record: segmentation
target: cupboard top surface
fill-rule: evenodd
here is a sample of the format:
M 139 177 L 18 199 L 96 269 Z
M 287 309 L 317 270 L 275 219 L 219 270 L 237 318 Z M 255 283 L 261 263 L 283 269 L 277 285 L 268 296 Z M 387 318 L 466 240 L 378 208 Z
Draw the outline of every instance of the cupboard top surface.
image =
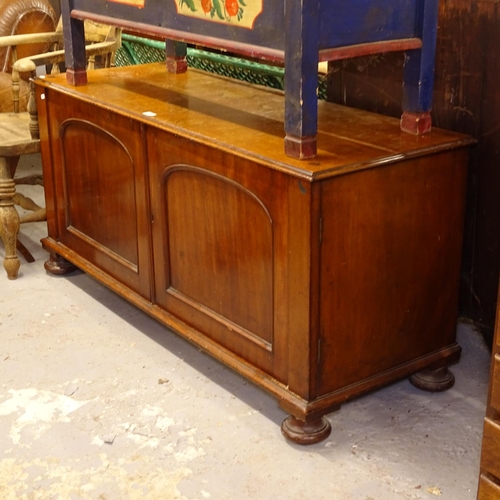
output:
M 161 62 L 145 65 L 88 71 L 88 85 L 74 87 L 66 82 L 65 74 L 37 78 L 37 85 L 68 94 L 79 100 L 87 101 L 138 121 L 202 143 L 216 144 L 222 149 L 292 175 L 310 180 L 319 179 L 396 162 L 407 158 L 468 145 L 473 142 L 471 138 L 454 132 L 436 129 L 424 136 L 414 136 L 400 131 L 398 119 L 319 101 L 318 140 L 318 156 L 312 160 L 294 160 L 283 153 L 283 114 L 284 100 L 282 92 L 256 86 L 190 69 L 186 74 L 169 74 Z

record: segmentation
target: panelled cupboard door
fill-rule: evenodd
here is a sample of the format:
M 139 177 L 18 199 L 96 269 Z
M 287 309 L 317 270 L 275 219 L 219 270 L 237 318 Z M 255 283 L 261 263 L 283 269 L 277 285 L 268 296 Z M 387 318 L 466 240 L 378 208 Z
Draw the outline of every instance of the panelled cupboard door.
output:
M 289 333 L 287 304 L 288 280 L 294 277 L 289 269 L 290 261 L 287 257 L 287 204 L 290 179 L 280 173 L 224 152 L 177 137 L 173 140 L 167 133 L 149 130 L 147 134 L 152 213 L 156 292 L 156 303 L 172 314 L 201 331 L 227 349 L 283 382 L 286 376 L 286 339 Z M 304 196 L 304 208 L 309 197 Z M 307 288 L 303 295 L 307 299 Z
M 76 251 L 92 263 L 146 298 L 150 298 L 149 271 L 150 233 L 144 171 L 144 164 L 139 123 L 76 99 L 70 99 L 63 94 L 53 92 L 49 89 L 46 93 L 50 104 L 50 138 L 52 145 L 54 167 L 61 170 L 54 178 L 59 242 Z

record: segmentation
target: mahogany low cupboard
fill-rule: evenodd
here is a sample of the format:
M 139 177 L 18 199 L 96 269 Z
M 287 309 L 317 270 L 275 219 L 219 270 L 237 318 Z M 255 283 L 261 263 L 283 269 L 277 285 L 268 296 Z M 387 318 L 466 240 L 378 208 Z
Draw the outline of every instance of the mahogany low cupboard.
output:
M 167 73 L 162 63 L 89 72 L 88 84 L 78 87 L 67 84 L 64 74 L 36 80 L 49 232 L 42 245 L 52 253 L 45 267 L 53 273 L 63 273 L 75 265 L 273 395 L 290 415 L 281 426 L 286 437 L 302 444 L 326 438 L 331 428 L 325 416 L 347 399 L 412 374 L 415 385 L 439 391 L 454 384 L 447 365 L 458 360 L 460 349 L 455 338 L 467 161 L 470 138 L 439 129 L 419 137 L 401 132 L 398 120 L 320 101 L 319 106 L 318 156 L 312 161 L 299 161 L 283 153 L 283 94 L 193 70 L 177 75 Z

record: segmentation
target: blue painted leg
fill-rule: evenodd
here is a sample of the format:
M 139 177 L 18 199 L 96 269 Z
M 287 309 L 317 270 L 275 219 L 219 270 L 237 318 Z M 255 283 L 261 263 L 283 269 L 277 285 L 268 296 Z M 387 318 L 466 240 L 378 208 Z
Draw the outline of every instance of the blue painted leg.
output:
M 285 153 L 289 156 L 301 159 L 313 158 L 316 154 L 317 114 L 318 60 L 318 0 L 304 0 L 300 2 L 288 0 L 285 9 L 285 23 L 286 29 L 285 44 Z
M 420 3 L 420 25 L 417 32 L 422 41 L 422 48 L 417 50 L 410 50 L 405 53 L 404 75 L 403 82 L 403 112 L 401 120 L 401 130 L 417 135 L 429 132 L 432 126 L 431 115 L 435 56 L 437 34 L 438 0 L 425 0 Z
M 66 75 L 67 82 L 73 85 L 85 85 L 87 82 L 86 65 L 85 42 L 84 22 L 80 20 L 71 18 L 70 13 L 73 7 L 73 1 L 61 1 L 61 12 L 63 20 L 63 26 L 65 53 Z

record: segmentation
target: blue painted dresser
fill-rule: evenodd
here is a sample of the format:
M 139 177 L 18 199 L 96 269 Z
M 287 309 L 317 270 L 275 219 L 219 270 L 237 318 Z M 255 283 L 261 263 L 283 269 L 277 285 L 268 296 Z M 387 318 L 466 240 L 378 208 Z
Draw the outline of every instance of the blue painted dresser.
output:
M 186 42 L 267 60 L 285 63 L 285 102 L 284 121 L 285 151 L 287 155 L 304 159 L 314 157 L 322 146 L 317 144 L 317 112 L 318 62 L 392 51 L 405 51 L 405 56 L 401 128 L 408 133 L 422 134 L 430 131 L 434 64 L 437 26 L 438 0 L 287 0 L 282 1 L 250 0 L 61 0 L 64 23 L 68 81 L 76 85 L 86 84 L 84 48 L 84 19 L 120 26 L 130 31 L 166 39 L 167 67 L 174 72 L 183 72 L 188 68 L 185 62 Z

